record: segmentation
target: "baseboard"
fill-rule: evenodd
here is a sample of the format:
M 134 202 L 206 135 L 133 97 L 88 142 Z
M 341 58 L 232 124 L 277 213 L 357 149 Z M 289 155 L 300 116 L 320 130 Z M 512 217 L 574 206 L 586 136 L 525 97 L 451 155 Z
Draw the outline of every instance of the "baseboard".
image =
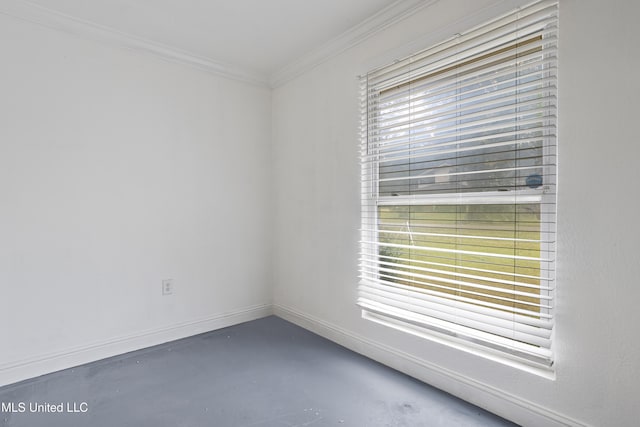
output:
M 570 426 L 575 427 L 588 427 L 588 425 L 527 400 L 460 374 L 430 362 L 361 336 L 338 326 L 283 305 L 275 304 L 272 311 L 275 315 L 291 322 L 363 355 L 436 387 L 458 397 L 523 426 L 550 427 Z
M 97 342 L 52 353 L 39 355 L 31 358 L 0 365 L 0 386 L 11 384 L 24 380 L 91 362 L 183 338 L 272 315 L 272 306 L 268 304 L 262 304 L 243 308 L 169 326 Z

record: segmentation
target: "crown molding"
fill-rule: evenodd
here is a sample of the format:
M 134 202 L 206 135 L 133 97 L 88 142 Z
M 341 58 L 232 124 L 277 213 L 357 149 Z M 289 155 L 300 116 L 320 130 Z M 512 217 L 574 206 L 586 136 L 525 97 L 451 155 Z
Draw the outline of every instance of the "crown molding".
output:
M 50 28 L 118 47 L 155 56 L 168 61 L 182 64 L 196 68 L 215 75 L 256 85 L 267 87 L 269 83 L 266 75 L 251 69 L 221 62 L 174 47 L 128 34 L 108 27 L 74 17 L 22 0 L 0 0 L 0 14 L 6 15 Z
M 0 13 L 43 26 L 118 47 L 155 56 L 162 59 L 196 68 L 215 75 L 260 86 L 268 86 L 275 88 L 312 69 L 331 58 L 362 42 L 390 26 L 406 18 L 420 10 L 437 2 L 439 0 L 398 0 L 376 14 L 326 43 L 295 60 L 269 76 L 252 69 L 222 62 L 174 47 L 122 32 L 118 30 L 58 12 L 25 0 L 0 0 Z
M 384 9 L 321 46 L 305 54 L 272 74 L 269 81 L 272 88 L 278 87 L 352 47 L 357 45 L 390 26 L 401 21 L 422 9 L 435 3 L 439 0 L 398 0 Z

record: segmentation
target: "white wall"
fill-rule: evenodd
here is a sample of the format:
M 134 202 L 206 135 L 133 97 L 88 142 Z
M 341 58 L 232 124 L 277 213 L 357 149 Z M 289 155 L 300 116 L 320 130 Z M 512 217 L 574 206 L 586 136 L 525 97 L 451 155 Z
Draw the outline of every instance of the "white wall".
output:
M 391 52 L 424 48 L 502 10 L 506 12 L 519 2 L 442 0 L 273 91 L 274 180 L 276 189 L 274 298 L 276 313 L 524 425 L 550 425 L 637 426 L 637 398 L 640 394 L 640 332 L 638 243 L 640 239 L 638 190 L 640 146 L 636 129 L 640 111 L 639 58 L 638 52 L 640 3 L 632 1 L 561 0 L 560 34 L 558 256 L 557 353 L 556 380 L 550 380 L 392 330 L 361 319 L 356 300 L 359 228 L 358 87 L 356 75 L 393 58 Z
M 269 91 L 0 16 L 0 384 L 266 314 L 271 297 L 271 259 L 273 255 L 276 312 L 415 376 L 526 425 L 589 424 L 595 426 L 635 426 L 635 399 L 640 394 L 639 285 L 637 184 L 640 174 L 635 164 L 640 150 L 633 126 L 640 108 L 638 41 L 640 5 L 634 1 L 561 0 L 560 149 L 557 357 L 557 379 L 547 380 L 364 321 L 355 304 L 359 229 L 358 90 L 356 75 L 393 58 L 427 46 L 524 1 L 443 0 L 271 92 Z M 159 285 L 163 278 L 175 279 L 175 296 L 161 297 Z
M 271 90 L 232 81 L 156 58 L 94 42 L 0 15 L 0 336 L 0 385 L 43 373 L 268 314 L 271 302 L 270 223 L 270 178 Z M 162 297 L 161 280 L 174 278 L 175 294 Z

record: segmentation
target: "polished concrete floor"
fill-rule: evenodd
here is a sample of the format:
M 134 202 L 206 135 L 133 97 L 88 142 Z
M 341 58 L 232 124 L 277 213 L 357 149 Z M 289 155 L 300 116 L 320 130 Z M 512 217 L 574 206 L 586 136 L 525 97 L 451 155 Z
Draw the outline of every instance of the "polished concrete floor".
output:
M 111 358 L 0 388 L 0 427 L 68 427 L 213 426 L 217 427 L 334 426 L 372 427 L 381 426 L 514 426 L 503 419 L 359 355 L 279 318 L 270 317 Z M 62 413 L 50 412 L 62 408 Z

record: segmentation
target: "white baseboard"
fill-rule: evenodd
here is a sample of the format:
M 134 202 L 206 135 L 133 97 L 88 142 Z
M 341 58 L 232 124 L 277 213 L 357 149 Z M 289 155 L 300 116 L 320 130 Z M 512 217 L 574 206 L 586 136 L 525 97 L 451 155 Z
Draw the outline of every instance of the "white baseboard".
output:
M 129 335 L 72 348 L 0 365 L 0 386 L 11 384 L 24 380 L 113 356 L 218 329 L 268 316 L 273 314 L 272 306 L 267 303 L 218 314 L 205 318 L 181 323 L 162 328 L 144 331 Z
M 523 426 L 548 427 L 570 426 L 575 427 L 589 427 L 583 423 L 527 400 L 442 367 L 354 333 L 338 326 L 282 305 L 274 304 L 273 311 L 275 315 L 313 332 L 345 347 L 458 397 Z

